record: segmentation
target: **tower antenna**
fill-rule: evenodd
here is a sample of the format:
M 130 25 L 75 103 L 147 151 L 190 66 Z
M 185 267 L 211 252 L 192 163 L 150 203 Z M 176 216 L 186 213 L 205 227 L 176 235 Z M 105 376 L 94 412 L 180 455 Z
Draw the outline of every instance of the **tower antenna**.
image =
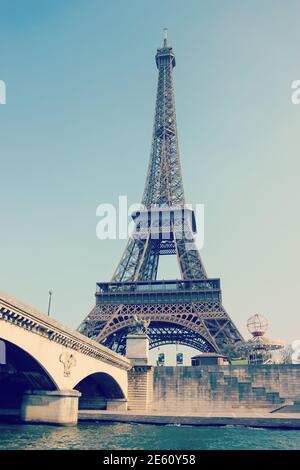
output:
M 168 31 L 167 28 L 164 28 L 163 30 L 164 44 L 163 43 L 164 47 L 167 47 Z

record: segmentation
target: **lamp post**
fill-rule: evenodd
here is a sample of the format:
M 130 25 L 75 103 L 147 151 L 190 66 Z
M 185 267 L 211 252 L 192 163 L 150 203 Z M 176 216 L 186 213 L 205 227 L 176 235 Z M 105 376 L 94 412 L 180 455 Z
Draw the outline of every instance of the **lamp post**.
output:
M 50 316 L 51 300 L 53 292 L 54 291 L 49 290 L 49 295 L 48 310 L 48 316 Z

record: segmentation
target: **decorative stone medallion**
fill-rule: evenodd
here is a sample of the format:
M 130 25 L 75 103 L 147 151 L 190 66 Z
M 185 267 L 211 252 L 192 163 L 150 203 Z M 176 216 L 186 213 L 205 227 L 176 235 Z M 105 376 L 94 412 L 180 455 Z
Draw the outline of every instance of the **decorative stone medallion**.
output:
M 64 366 L 64 376 L 66 377 L 70 377 L 71 373 L 71 368 L 76 366 L 76 359 L 74 354 L 68 351 L 65 352 L 60 354 L 59 360 Z

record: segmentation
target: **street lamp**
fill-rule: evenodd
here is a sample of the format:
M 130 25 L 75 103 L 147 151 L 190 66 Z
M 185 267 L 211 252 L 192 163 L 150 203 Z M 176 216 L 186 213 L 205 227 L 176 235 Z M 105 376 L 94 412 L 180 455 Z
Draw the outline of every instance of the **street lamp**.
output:
M 48 316 L 50 316 L 51 300 L 51 299 L 53 292 L 52 290 L 49 290 L 49 295 L 48 310 Z

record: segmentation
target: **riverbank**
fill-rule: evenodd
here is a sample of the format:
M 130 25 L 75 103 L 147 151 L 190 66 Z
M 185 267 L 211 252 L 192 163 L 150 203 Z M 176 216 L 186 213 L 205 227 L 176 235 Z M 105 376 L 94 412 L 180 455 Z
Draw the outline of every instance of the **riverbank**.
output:
M 210 426 L 237 426 L 261 428 L 284 429 L 300 429 L 300 413 L 293 413 L 281 412 L 271 413 L 264 409 L 250 410 L 246 410 L 227 411 L 229 410 L 219 411 L 202 411 L 196 414 L 190 415 L 166 413 L 152 414 L 154 413 L 124 412 L 113 413 L 109 411 L 83 410 L 79 411 L 79 422 L 107 422 L 130 423 L 161 425 Z
M 115 412 L 104 410 L 79 410 L 78 423 L 84 423 L 92 422 L 97 423 L 132 423 L 156 425 L 195 426 L 219 427 L 226 426 L 236 426 L 260 428 L 281 429 L 291 429 L 300 430 L 300 412 L 289 411 L 289 407 L 271 411 L 264 409 L 257 409 L 219 410 L 202 410 L 194 414 L 155 413 L 135 412 Z M 19 416 L 18 410 L 10 410 L 6 413 L 1 415 L 0 423 L 16 423 L 21 424 Z

